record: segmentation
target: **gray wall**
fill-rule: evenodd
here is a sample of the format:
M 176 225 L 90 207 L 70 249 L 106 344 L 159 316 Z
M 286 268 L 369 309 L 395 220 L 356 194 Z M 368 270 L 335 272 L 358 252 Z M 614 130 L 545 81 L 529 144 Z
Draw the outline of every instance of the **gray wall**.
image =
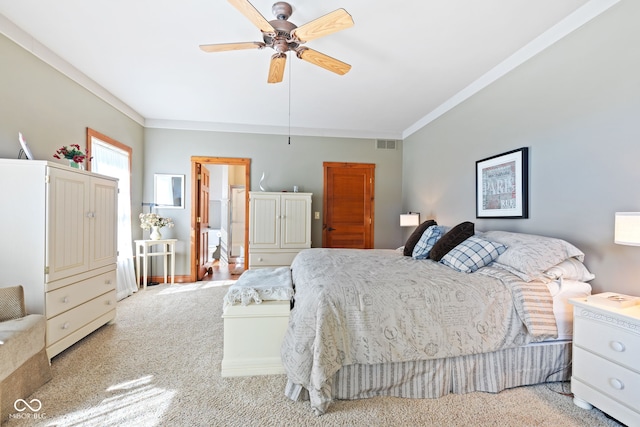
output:
M 264 171 L 266 186 L 271 191 L 291 190 L 297 184 L 301 191 L 313 193 L 312 210 L 322 213 L 323 183 L 323 161 L 376 163 L 375 180 L 375 219 L 374 242 L 376 248 L 396 248 L 402 241 L 398 215 L 402 212 L 402 144 L 395 150 L 376 150 L 374 140 L 364 139 L 292 136 L 290 146 L 286 136 L 230 133 L 147 128 L 145 137 L 144 184 L 144 195 L 148 199 L 153 195 L 153 173 L 170 173 L 186 175 L 186 210 L 157 210 L 160 214 L 173 217 L 176 225 L 173 229 L 162 229 L 163 237 L 180 239 L 176 252 L 176 274 L 189 274 L 190 207 L 191 187 L 190 170 L 192 156 L 251 158 L 251 191 L 259 191 L 259 181 Z M 322 245 L 322 219 L 312 221 L 312 240 L 314 248 Z
M 139 205 L 142 197 L 142 171 L 144 130 L 142 126 L 120 112 L 90 92 L 37 58 L 1 34 L 0 37 L 0 158 L 17 158 L 20 147 L 18 140 L 18 132 L 22 132 L 35 158 L 64 164 L 66 161 L 54 159 L 53 155 L 61 146 L 75 143 L 86 148 L 86 128 L 89 127 L 116 140 L 132 148 L 132 198 L 135 205 Z M 137 217 L 132 219 L 132 227 L 140 229 Z
M 76 143 L 84 147 L 86 127 L 90 127 L 123 143 L 132 147 L 132 230 L 134 239 L 144 238 L 137 216 L 140 212 L 149 210 L 141 203 L 153 201 L 153 173 L 173 173 L 186 175 L 186 210 L 158 210 L 159 214 L 174 217 L 176 228 L 162 230 L 164 237 L 181 239 L 177 249 L 176 275 L 189 275 L 190 205 L 191 186 L 190 177 L 190 156 L 248 157 L 252 160 L 250 189 L 257 192 L 261 173 L 265 172 L 270 190 L 291 190 L 295 184 L 303 191 L 313 192 L 313 210 L 322 212 L 323 161 L 376 163 L 376 224 L 374 235 L 376 247 L 394 247 L 401 240 L 398 219 L 401 209 L 402 143 L 398 144 L 398 150 L 376 150 L 374 140 L 360 139 L 293 136 L 289 146 L 285 136 L 157 129 L 146 129 L 93 94 L 2 35 L 0 35 L 0 56 L 3 62 L 0 71 L 0 157 L 16 158 L 20 147 L 16 137 L 19 131 L 24 133 L 35 158 L 65 163 L 52 157 L 56 150 L 63 145 Z M 312 222 L 313 246 L 321 246 L 321 219 Z
M 640 295 L 640 248 L 613 244 L 614 211 L 640 211 L 640 50 L 638 46 L 640 35 L 637 19 L 640 14 L 640 2 L 624 1 L 524 64 L 451 111 L 405 139 L 403 166 L 403 207 L 436 218 L 441 224 L 452 225 L 465 220 L 474 221 L 480 230 L 498 229 L 518 231 L 565 238 L 586 252 L 585 263 L 597 277 L 592 283 L 595 291 L 614 291 Z M 506 219 L 480 220 L 475 218 L 475 161 L 524 146 L 530 147 L 530 219 Z
M 640 248 L 613 245 L 613 215 L 615 211 L 639 211 L 640 155 L 640 63 L 639 34 L 633 17 L 640 16 L 640 2 L 624 1 L 408 138 L 397 151 L 376 151 L 372 140 L 294 136 L 289 147 L 285 136 L 278 136 L 144 128 L 0 34 L 0 157 L 15 158 L 18 152 L 17 132 L 23 131 L 36 158 L 56 161 L 51 157 L 59 146 L 77 142 L 84 147 L 85 127 L 91 127 L 133 148 L 132 202 L 134 239 L 143 236 L 135 218 L 152 196 L 154 172 L 186 174 L 186 195 L 190 195 L 190 156 L 251 157 L 251 190 L 258 190 L 259 176 L 265 171 L 270 190 L 292 189 L 293 184 L 314 193 L 313 210 L 322 212 L 322 161 L 376 162 L 376 247 L 395 247 L 402 244 L 407 232 L 398 227 L 398 213 L 409 210 L 422 211 L 422 218 L 433 216 L 446 225 L 473 219 L 479 229 L 505 229 L 563 237 L 587 252 L 586 264 L 597 276 L 593 284 L 596 291 L 609 290 L 640 294 Z M 525 220 L 475 220 L 475 161 L 522 146 L 530 146 L 530 218 Z M 177 274 L 188 274 L 189 208 L 170 213 L 177 221 L 176 229 L 162 231 L 180 239 Z M 321 245 L 321 221 L 313 221 L 313 246 Z

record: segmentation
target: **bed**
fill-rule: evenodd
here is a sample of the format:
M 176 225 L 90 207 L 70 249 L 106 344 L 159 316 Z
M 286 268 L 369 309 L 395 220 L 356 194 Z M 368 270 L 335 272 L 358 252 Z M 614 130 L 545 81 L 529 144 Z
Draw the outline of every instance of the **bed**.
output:
M 287 377 L 285 395 L 294 400 L 308 400 L 316 416 L 325 413 L 334 399 L 356 399 L 377 396 L 436 398 L 451 393 L 465 393 L 475 391 L 498 392 L 505 388 L 570 379 L 572 316 L 568 298 L 589 295 L 591 288 L 587 281 L 594 277 L 583 265 L 584 254 L 566 241 L 539 236 L 502 232 L 473 233 L 450 243 L 438 260 L 405 256 L 401 250 L 310 249 L 300 252 L 291 266 L 296 298 L 281 350 L 282 361 Z M 472 272 L 446 264 L 445 255 L 472 239 L 504 247 L 482 262 Z M 442 227 L 440 238 L 455 230 Z

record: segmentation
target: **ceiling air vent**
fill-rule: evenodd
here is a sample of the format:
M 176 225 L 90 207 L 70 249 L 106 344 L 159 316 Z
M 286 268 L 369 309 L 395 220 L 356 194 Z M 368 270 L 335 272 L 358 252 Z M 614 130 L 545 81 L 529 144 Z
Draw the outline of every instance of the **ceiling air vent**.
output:
M 380 140 L 380 139 L 376 141 L 376 149 L 382 149 L 395 150 L 397 145 L 397 141 L 395 140 Z

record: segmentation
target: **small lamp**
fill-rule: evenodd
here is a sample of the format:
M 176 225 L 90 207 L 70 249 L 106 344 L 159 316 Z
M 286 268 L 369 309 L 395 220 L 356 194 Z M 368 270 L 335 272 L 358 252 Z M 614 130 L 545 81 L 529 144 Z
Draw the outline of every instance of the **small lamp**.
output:
M 615 212 L 615 227 L 614 240 L 616 244 L 636 246 L 640 246 L 640 212 Z
M 400 226 L 403 227 L 414 226 L 418 226 L 420 223 L 420 214 L 418 213 L 412 212 L 408 212 L 408 213 L 400 215 Z

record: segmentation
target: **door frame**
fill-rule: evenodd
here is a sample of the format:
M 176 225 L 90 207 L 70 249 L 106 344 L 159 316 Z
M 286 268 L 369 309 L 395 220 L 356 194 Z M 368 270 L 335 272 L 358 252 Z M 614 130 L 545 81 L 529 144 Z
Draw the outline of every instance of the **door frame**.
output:
M 197 265 L 198 257 L 197 232 L 196 234 L 198 212 L 197 207 L 198 198 L 197 171 L 197 164 L 203 165 L 207 164 L 244 166 L 245 170 L 245 185 L 247 190 L 245 193 L 245 207 L 247 214 L 249 211 L 249 198 L 250 178 L 250 171 L 251 159 L 245 158 L 211 157 L 209 156 L 191 156 L 191 224 L 190 251 L 191 255 L 190 260 L 190 281 L 195 282 L 197 278 Z M 245 215 L 245 234 L 244 257 L 244 270 L 248 270 L 249 250 L 248 240 L 249 238 L 249 214 Z

